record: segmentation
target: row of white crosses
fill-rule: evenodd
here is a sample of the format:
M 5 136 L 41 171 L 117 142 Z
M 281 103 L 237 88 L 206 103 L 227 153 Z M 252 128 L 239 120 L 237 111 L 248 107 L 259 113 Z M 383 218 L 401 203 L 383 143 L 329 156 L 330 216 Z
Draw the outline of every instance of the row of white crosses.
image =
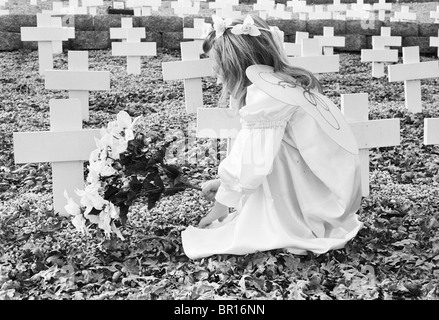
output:
M 84 188 L 83 162 L 89 159 L 91 151 L 96 148 L 95 141 L 100 135 L 100 130 L 96 129 L 82 130 L 82 120 L 88 120 L 89 90 L 110 90 L 110 73 L 106 71 L 88 71 L 88 51 L 68 51 L 68 70 L 48 70 L 44 72 L 46 90 L 69 90 L 69 99 L 51 99 L 49 103 L 50 109 L 50 131 L 13 133 L 14 145 L 14 159 L 16 164 L 29 163 L 52 162 L 53 207 L 55 211 L 63 215 L 68 215 L 64 208 L 66 201 L 64 197 L 65 191 L 77 201 L 79 200 L 74 190 Z
M 146 32 L 145 28 L 133 28 L 133 23 L 132 18 L 121 18 L 121 28 L 110 28 L 110 38 L 122 40 L 122 42 L 112 42 L 112 56 L 127 56 L 127 74 L 141 74 L 141 56 L 157 56 L 156 42 L 141 42 L 141 39 L 146 37 Z
M 413 46 L 402 48 L 403 56 L 403 64 L 389 65 L 388 70 L 389 82 L 404 81 L 405 100 L 405 104 L 408 110 L 415 113 L 422 111 L 421 92 L 421 80 L 435 77 L 439 77 L 438 61 L 424 62 L 420 63 L 419 46 Z M 390 49 L 390 47 L 400 47 L 402 40 L 400 36 L 391 36 L 391 29 L 388 27 L 381 27 L 381 36 L 372 36 L 372 45 L 373 49 L 361 49 L 361 62 L 372 62 L 372 76 L 377 78 L 385 76 L 384 68 L 385 63 L 393 63 L 398 62 L 398 49 Z M 430 41 L 434 40 L 439 38 L 432 37 Z
M 152 11 L 158 11 L 162 4 L 162 0 L 127 0 L 126 3 L 127 8 L 133 8 L 134 14 L 136 16 L 148 16 L 152 15 Z

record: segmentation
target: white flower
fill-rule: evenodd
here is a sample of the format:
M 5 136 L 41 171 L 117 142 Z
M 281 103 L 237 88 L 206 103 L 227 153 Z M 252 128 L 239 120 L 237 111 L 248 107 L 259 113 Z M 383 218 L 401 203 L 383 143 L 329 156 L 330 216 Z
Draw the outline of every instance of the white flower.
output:
M 254 36 L 259 36 L 261 33 L 259 29 L 254 23 L 254 22 L 253 18 L 249 15 L 247 15 L 243 22 L 243 24 L 238 24 L 233 27 L 231 31 L 234 34 L 239 35 L 244 34 Z
M 72 219 L 72 223 L 76 228 L 77 230 L 84 234 L 89 234 L 88 229 L 86 225 L 86 221 L 82 214 L 78 215 L 77 215 Z
M 207 37 L 210 32 L 214 30 L 211 24 L 207 23 L 204 23 L 202 28 L 201 31 L 201 36 L 199 37 L 203 38 Z
M 111 221 L 111 216 L 109 211 L 110 206 L 108 204 L 99 214 L 99 216 L 98 227 L 104 231 L 107 236 L 109 236 L 111 233 L 112 229 L 110 225 Z
M 232 22 L 233 21 L 229 18 L 223 19 L 220 17 L 216 15 L 212 15 L 213 25 L 213 27 L 216 33 L 216 38 L 218 38 L 222 36 L 225 31 L 230 25 Z
M 113 160 L 109 158 L 104 160 L 99 160 L 92 162 L 91 161 L 89 167 L 88 165 L 89 172 L 92 176 L 95 175 L 100 175 L 101 177 L 105 177 L 113 175 L 117 172 L 112 166 L 113 162 Z
M 115 140 L 113 144 L 111 146 L 111 150 L 109 155 L 111 158 L 116 160 L 120 158 L 120 156 L 119 155 L 127 150 L 128 146 L 128 141 L 124 140 Z
M 65 209 L 69 214 L 74 216 L 81 215 L 81 213 L 80 206 L 72 199 L 74 198 L 69 197 L 67 192 L 68 191 L 64 190 L 64 197 L 65 197 L 67 201 L 67 205 L 64 206 Z
M 115 226 L 114 222 L 111 223 L 111 228 L 114 233 L 122 240 L 126 240 L 125 239 L 119 229 Z
M 87 214 L 94 208 L 97 210 L 101 210 L 106 203 L 108 203 L 108 201 L 103 198 L 99 193 L 99 190 L 100 184 L 96 183 L 94 184 L 90 184 L 86 186 L 85 190 L 75 190 L 76 194 L 81 198 L 80 202 L 82 206 L 86 207 L 86 209 L 84 213 Z
M 135 118 L 133 122 L 132 120 L 128 113 L 122 110 L 117 115 L 117 123 L 119 132 L 123 132 L 124 134 L 124 138 L 128 141 L 129 141 L 135 138 L 134 137 L 133 128 L 135 124 L 140 117 Z

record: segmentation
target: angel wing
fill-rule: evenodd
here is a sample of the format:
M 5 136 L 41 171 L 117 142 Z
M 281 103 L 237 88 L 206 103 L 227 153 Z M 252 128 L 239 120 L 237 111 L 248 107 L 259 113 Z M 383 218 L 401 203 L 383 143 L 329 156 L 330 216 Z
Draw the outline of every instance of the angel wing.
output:
M 358 154 L 358 145 L 349 125 L 344 118 L 340 110 L 330 99 L 319 93 L 302 87 L 293 83 L 287 82 L 274 72 L 273 67 L 262 65 L 254 65 L 247 68 L 246 73 L 250 81 L 266 93 L 274 98 L 291 105 L 296 105 L 301 107 L 306 112 L 316 120 L 319 125 L 327 135 L 344 149 L 353 154 Z

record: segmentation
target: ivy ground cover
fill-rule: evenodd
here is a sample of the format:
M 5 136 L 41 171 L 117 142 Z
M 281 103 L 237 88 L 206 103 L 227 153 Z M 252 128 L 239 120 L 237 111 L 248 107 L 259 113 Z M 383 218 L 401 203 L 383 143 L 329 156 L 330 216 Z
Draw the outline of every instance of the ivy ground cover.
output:
M 309 299 L 355 299 L 437 299 L 439 295 L 439 193 L 439 147 L 423 145 L 423 118 L 438 116 L 439 79 L 422 81 L 423 112 L 418 114 L 409 113 L 404 106 L 403 83 L 389 83 L 387 78 L 372 79 L 370 64 L 361 63 L 359 54 L 341 53 L 340 73 L 321 75 L 324 92 L 339 105 L 341 93 L 369 93 L 370 119 L 401 118 L 401 146 L 370 149 L 370 196 L 363 199 L 359 215 L 365 226 L 358 235 L 343 249 L 320 255 L 295 256 L 281 249 L 241 256 L 221 255 L 194 261 L 188 259 L 182 250 L 180 232 L 190 225 L 196 225 L 213 204 L 200 198 L 199 190 L 191 189 L 160 199 L 154 208 L 148 210 L 146 202 L 138 201 L 130 209 L 127 224 L 121 228 L 125 240 L 103 238 L 97 231 L 88 237 L 79 234 L 68 219 L 54 215 L 51 200 L 51 163 L 16 165 L 13 159 L 12 132 L 49 130 L 49 99 L 69 98 L 67 92 L 44 90 L 44 80 L 38 73 L 37 51 L 0 52 L 0 299 L 64 299 L 75 300 L 130 299 L 267 299 L 271 300 Z M 173 152 L 169 154 L 169 161 L 179 166 L 192 185 L 199 186 L 203 181 L 215 177 L 218 161 L 215 151 L 224 150 L 224 143 L 205 139 L 187 139 L 194 134 L 195 116 L 186 114 L 182 81 L 162 81 L 161 62 L 181 59 L 178 52 L 161 50 L 156 57 L 142 60 L 142 75 L 126 75 L 126 59 L 111 56 L 109 51 L 89 51 L 90 70 L 107 70 L 111 72 L 111 91 L 90 93 L 90 120 L 84 123 L 84 128 L 101 128 L 114 119 L 119 111 L 125 110 L 133 117 L 141 116 L 145 134 L 152 148 L 169 135 L 176 136 Z M 205 106 L 215 107 L 220 90 L 212 77 L 203 80 Z M 67 52 L 55 56 L 54 69 L 67 69 Z M 436 60 L 434 57 L 422 57 L 422 61 Z

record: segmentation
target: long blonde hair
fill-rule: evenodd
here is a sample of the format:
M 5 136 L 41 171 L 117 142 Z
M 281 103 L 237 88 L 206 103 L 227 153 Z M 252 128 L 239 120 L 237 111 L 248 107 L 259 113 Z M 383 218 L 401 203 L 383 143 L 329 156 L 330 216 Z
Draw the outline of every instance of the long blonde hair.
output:
M 245 35 L 235 35 L 228 29 L 225 30 L 222 36 L 217 38 L 214 30 L 209 33 L 203 43 L 203 51 L 211 56 L 215 61 L 215 73 L 222 82 L 223 89 L 220 102 L 224 102 L 229 94 L 238 101 L 239 107 L 245 105 L 246 89 L 251 83 L 246 76 L 245 72 L 248 66 L 259 64 L 272 66 L 277 73 L 287 82 L 295 85 L 299 85 L 306 89 L 316 89 L 321 92 L 321 86 L 314 74 L 307 70 L 290 65 L 285 51 L 278 43 L 269 30 L 268 24 L 258 16 L 252 15 L 255 25 L 261 30 L 261 35 L 257 36 Z M 244 18 L 242 17 L 233 21 L 231 26 L 243 23 Z

